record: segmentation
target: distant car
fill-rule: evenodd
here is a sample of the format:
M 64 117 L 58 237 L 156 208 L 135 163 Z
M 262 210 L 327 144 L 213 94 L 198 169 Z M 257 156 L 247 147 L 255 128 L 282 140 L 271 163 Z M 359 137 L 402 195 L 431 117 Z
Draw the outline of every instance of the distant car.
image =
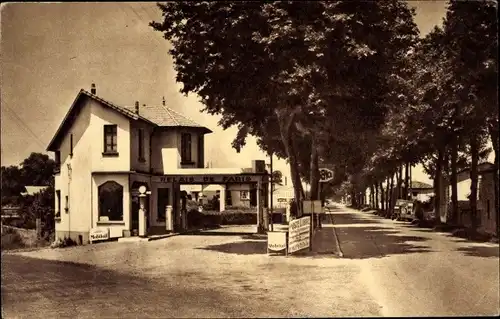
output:
M 413 206 L 413 202 L 410 200 L 397 199 L 394 209 L 395 218 L 401 220 L 412 220 L 415 218 Z

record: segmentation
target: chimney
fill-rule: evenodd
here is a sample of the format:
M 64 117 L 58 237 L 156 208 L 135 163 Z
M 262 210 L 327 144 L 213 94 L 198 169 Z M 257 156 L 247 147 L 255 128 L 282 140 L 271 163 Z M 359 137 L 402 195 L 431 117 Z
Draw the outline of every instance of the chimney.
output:
M 137 100 L 135 103 L 135 113 L 138 114 L 139 114 L 139 103 Z
M 162 104 L 164 107 L 166 104 L 165 97 L 163 97 Z
M 91 94 L 94 94 L 95 96 L 96 92 L 96 88 L 95 83 L 92 83 L 91 86 Z

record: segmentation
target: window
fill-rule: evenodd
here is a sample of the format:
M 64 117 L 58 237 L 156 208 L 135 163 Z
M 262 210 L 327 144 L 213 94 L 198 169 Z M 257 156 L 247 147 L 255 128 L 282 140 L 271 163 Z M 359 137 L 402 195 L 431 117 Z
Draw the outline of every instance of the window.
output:
M 107 155 L 116 155 L 118 154 L 117 149 L 117 125 L 104 125 L 104 154 Z
M 487 200 L 487 215 L 488 219 L 491 219 L 490 210 L 490 200 Z
M 188 164 L 192 163 L 191 152 L 191 134 L 187 133 L 183 133 L 181 137 L 181 163 L 185 163 Z
M 61 158 L 61 156 L 60 151 L 56 151 L 55 154 L 55 164 L 54 173 L 56 173 L 56 174 L 60 172 Z
M 144 161 L 144 131 L 143 129 L 139 129 L 138 132 L 138 153 L 139 159 L 140 161 Z
M 200 134 L 198 138 L 198 168 L 204 168 L 204 135 L 202 134 Z
M 98 187 L 98 194 L 99 214 L 99 218 L 104 216 L 108 217 L 109 221 L 123 221 L 123 186 L 114 181 L 108 181 Z
M 70 154 L 68 155 L 73 156 L 73 134 L 70 134 Z
M 61 205 L 61 192 L 60 190 L 56 190 L 56 217 L 60 217 Z

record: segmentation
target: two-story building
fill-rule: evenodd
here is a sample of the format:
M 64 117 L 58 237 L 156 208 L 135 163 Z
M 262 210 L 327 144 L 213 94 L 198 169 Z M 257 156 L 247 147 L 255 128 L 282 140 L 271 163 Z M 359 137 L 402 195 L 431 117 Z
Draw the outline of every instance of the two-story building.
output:
M 222 184 L 221 207 L 225 202 L 225 186 L 230 185 L 254 185 L 257 190 L 259 213 L 264 199 L 266 174 L 262 161 L 254 161 L 254 170 L 250 173 L 242 173 L 241 169 L 204 169 L 204 135 L 213 132 L 166 106 L 164 101 L 160 106 L 140 105 L 138 101 L 132 106 L 120 106 L 96 96 L 96 87 L 92 83 L 91 92 L 81 89 L 46 150 L 54 152 L 58 168 L 55 179 L 56 238 L 70 237 L 80 243 L 88 243 L 90 230 L 100 227 L 108 229 L 110 238 L 120 237 L 137 228 L 139 213 L 138 188 L 145 185 L 148 192 L 145 208 L 148 228 L 159 227 L 167 231 L 176 231 L 185 228 L 185 220 L 181 218 L 180 186 L 184 184 Z

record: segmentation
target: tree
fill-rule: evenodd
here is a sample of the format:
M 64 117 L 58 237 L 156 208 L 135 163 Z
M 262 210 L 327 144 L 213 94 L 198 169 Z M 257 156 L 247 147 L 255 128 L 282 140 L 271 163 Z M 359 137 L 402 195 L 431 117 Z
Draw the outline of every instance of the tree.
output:
M 464 92 L 461 96 L 461 101 L 465 107 L 464 121 L 467 121 L 468 138 L 471 148 L 472 161 L 471 166 L 471 207 L 473 214 L 474 223 L 476 223 L 477 180 L 478 181 L 477 165 L 479 157 L 479 147 L 484 135 L 489 133 L 495 153 L 495 203 L 495 211 L 499 212 L 498 199 L 499 195 L 498 182 L 499 154 L 499 119 L 497 95 L 498 61 L 498 34 L 497 1 L 461 1 L 451 0 L 449 4 L 444 26 L 449 53 L 449 57 L 452 62 L 454 76 L 460 84 L 460 89 Z
M 14 203 L 16 202 L 16 200 L 24 190 L 24 185 L 22 181 L 22 173 L 21 169 L 17 166 L 10 166 L 6 167 L 2 166 L 1 169 L 1 179 L 2 201 L 2 205 Z
M 47 154 L 36 153 L 32 152 L 29 157 L 24 160 L 21 164 L 22 177 L 23 185 L 46 186 L 54 185 L 54 172 L 56 165 L 55 161 L 49 158 Z
M 247 134 L 255 135 L 262 145 L 270 146 L 268 135 L 274 136 L 279 143 L 272 153 L 281 154 L 289 161 L 296 200 L 303 198 L 301 175 L 309 176 L 312 185 L 318 185 L 318 162 L 321 155 L 321 145 L 327 137 L 323 132 L 339 134 L 342 121 L 338 114 L 352 113 L 352 121 L 356 128 L 379 126 L 385 110 L 383 99 L 391 93 L 386 78 L 400 69 L 400 58 L 414 42 L 417 34 L 412 12 L 404 2 L 398 1 L 360 3 L 349 1 L 300 3 L 279 1 L 270 3 L 248 2 L 229 3 L 221 2 L 172 2 L 159 5 L 164 18 L 162 22 L 152 22 L 151 26 L 173 44 L 172 54 L 176 67 L 178 81 L 183 83 L 182 93 L 194 92 L 199 95 L 207 113 L 223 115 L 220 124 L 225 128 L 236 125 L 239 129 L 233 146 L 237 149 L 243 145 Z M 309 145 L 310 153 L 297 151 L 301 143 Z M 305 163 L 310 163 L 309 174 L 306 174 Z M 269 127 L 275 127 L 269 135 Z

